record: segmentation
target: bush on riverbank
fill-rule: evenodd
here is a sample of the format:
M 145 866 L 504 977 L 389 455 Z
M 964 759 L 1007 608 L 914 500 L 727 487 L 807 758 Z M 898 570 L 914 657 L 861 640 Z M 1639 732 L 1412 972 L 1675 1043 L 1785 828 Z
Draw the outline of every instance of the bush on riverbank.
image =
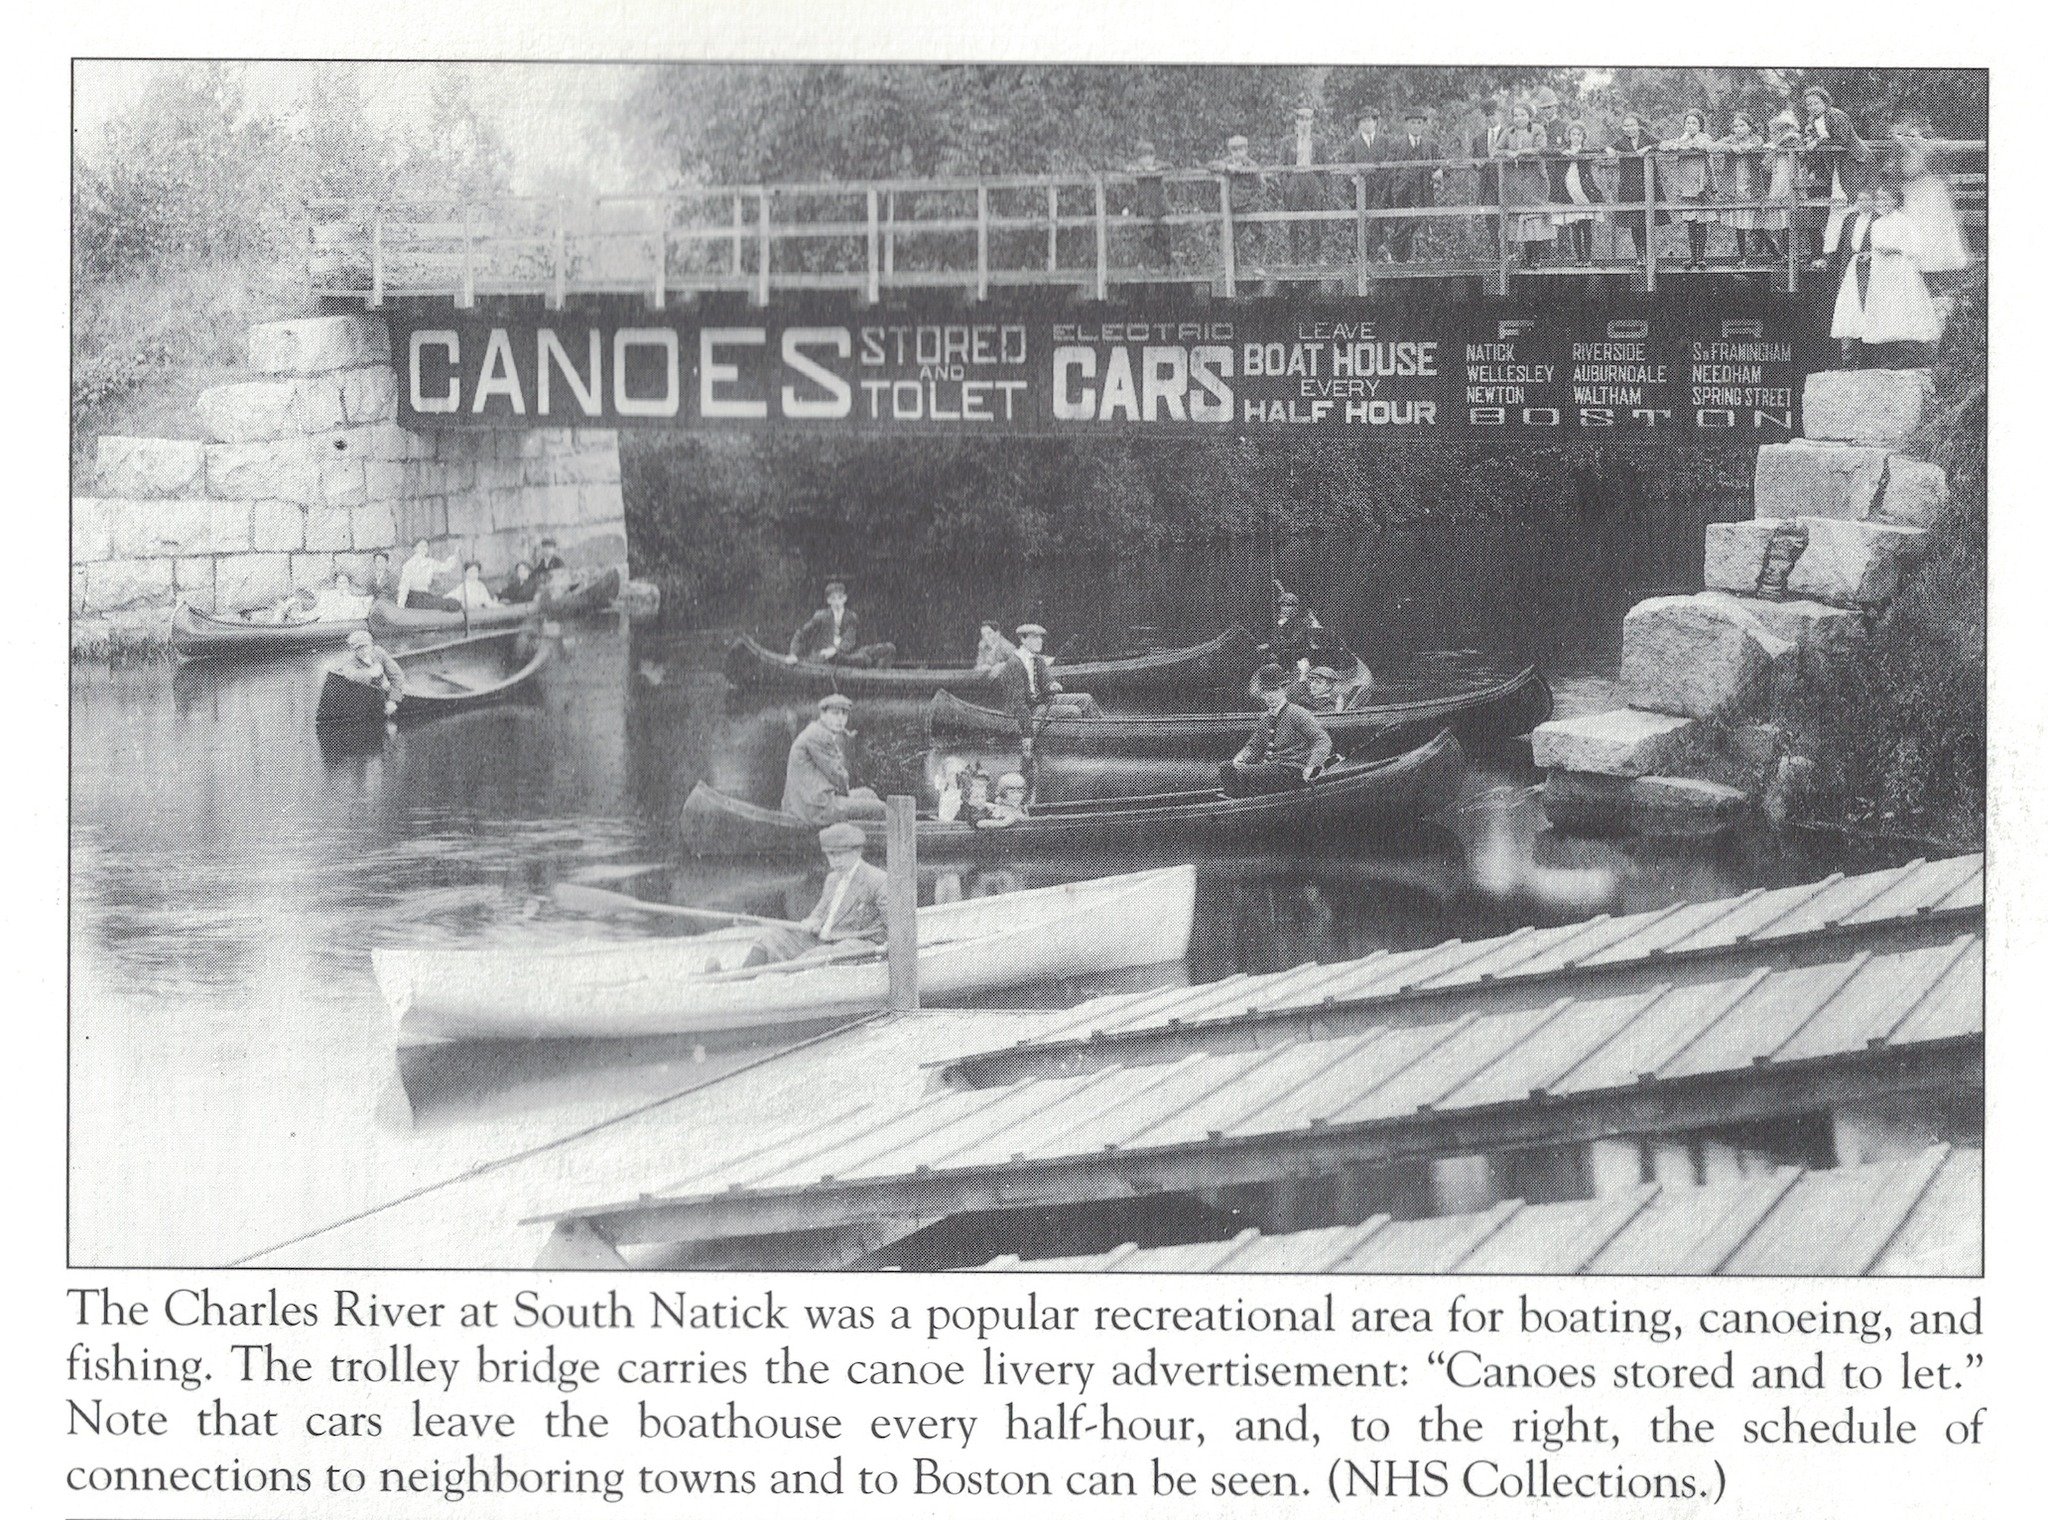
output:
M 1853 657 L 1843 663 L 1832 681 L 1809 692 L 1792 720 L 1795 748 L 1839 764 L 1843 810 L 1850 821 L 1982 847 L 1985 831 L 1987 564 L 1985 290 L 1981 273 L 1959 294 L 1934 363 L 1934 396 L 1921 429 L 1904 452 L 1936 462 L 1949 471 L 1949 499 L 1930 535 L 1927 555 Z
M 1102 560 L 1142 558 L 1177 547 L 1255 538 L 1271 525 L 1285 538 L 1427 523 L 1512 523 L 1532 528 L 1597 523 L 1660 497 L 1747 490 L 1748 451 L 1639 445 L 1616 448 L 1487 450 L 1474 446 L 1376 445 L 1292 436 L 1278 440 L 881 440 L 837 437 L 693 436 L 627 431 L 620 436 L 625 503 L 636 571 L 658 581 L 669 608 L 713 608 L 784 573 L 793 560 L 823 564 L 883 543 L 906 560 L 972 569 L 1080 555 Z

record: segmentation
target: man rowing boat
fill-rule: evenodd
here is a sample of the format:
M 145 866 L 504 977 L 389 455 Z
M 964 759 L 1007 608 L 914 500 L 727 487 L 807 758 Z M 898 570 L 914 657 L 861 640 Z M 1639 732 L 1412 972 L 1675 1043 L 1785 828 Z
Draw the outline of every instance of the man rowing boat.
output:
M 817 838 L 829 868 L 817 902 L 807 916 L 796 925 L 769 929 L 758 939 L 745 964 L 761 965 L 827 955 L 839 959 L 856 946 L 882 947 L 887 941 L 887 874 L 864 859 L 865 835 L 858 825 L 840 821 L 821 830 Z
M 1242 797 L 1294 789 L 1315 780 L 1331 757 L 1332 741 L 1327 729 L 1309 712 L 1289 699 L 1287 676 L 1278 665 L 1263 666 L 1254 677 L 1254 687 L 1266 709 L 1251 737 L 1235 757 L 1219 766 L 1220 785 L 1226 796 Z

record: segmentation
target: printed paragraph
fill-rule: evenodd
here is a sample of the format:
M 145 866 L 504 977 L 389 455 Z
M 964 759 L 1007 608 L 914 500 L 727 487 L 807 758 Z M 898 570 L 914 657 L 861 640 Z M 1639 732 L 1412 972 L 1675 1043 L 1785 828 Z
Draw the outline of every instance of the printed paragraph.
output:
M 1449 1499 L 1623 1500 L 1679 1506 L 1721 1502 L 1754 1472 L 1796 1461 L 1812 1481 L 1874 1462 L 1911 1463 L 1918 1448 L 1970 1453 L 1990 1439 L 1992 1418 L 1976 1389 L 1984 1363 L 1981 1299 L 1932 1283 L 1882 1302 L 1852 1283 L 1714 1283 L 1681 1295 L 1559 1282 L 1497 1292 L 1402 1280 L 1132 1279 L 1113 1297 L 1093 1279 L 1019 1291 L 961 1279 L 881 1277 L 859 1283 L 714 1280 L 598 1288 L 576 1281 L 488 1296 L 402 1297 L 381 1285 L 249 1290 L 245 1282 L 66 1290 L 64 1485 L 78 1494 L 123 1495 L 124 1513 L 149 1514 L 150 1495 L 321 1496 L 313 1513 L 396 1498 L 531 1500 L 533 1513 L 559 1513 L 563 1501 L 632 1506 L 685 1495 L 731 1502 L 872 1497 L 1246 1502 L 1288 1512 Z

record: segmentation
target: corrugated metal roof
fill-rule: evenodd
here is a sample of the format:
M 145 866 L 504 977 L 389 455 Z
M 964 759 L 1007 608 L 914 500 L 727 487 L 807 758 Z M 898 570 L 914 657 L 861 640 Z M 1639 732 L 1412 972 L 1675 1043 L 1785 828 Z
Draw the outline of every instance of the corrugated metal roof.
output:
M 965 1070 L 1022 1051 L 1039 1052 L 1084 1042 L 1150 1037 L 1228 1021 L 1269 1020 L 1326 1013 L 1332 1005 L 1367 1003 L 1470 988 L 1497 993 L 1517 984 L 1553 981 L 1559 994 L 1614 970 L 1745 951 L 1778 950 L 1825 935 L 1847 940 L 1892 926 L 1982 920 L 1983 855 L 1972 854 L 1853 876 L 1832 875 L 1819 882 L 1702 902 L 1682 902 L 1654 911 L 1538 929 L 1525 927 L 1504 936 L 1473 942 L 1457 940 L 1410 951 L 1381 951 L 1348 963 L 1303 965 L 1284 972 L 1231 978 L 1194 988 L 1168 988 L 1094 999 L 1008 1050 L 963 1058 L 954 1065 Z
M 1100 1255 L 1022 1261 L 1009 1255 L 974 1270 L 1054 1272 L 1263 1273 L 1463 1273 L 1733 1275 L 1973 1275 L 1981 1270 L 1982 1150 L 1939 1145 L 1901 1161 L 1829 1170 L 1780 1169 L 1773 1174 L 1690 1189 L 1644 1184 L 1606 1198 L 1536 1205 L 1507 1201 L 1480 1213 L 1399 1222 L 1381 1214 L 1360 1224 L 1272 1235 L 1249 1229 L 1230 1240 L 1146 1249 L 1127 1244 Z
M 562 1211 L 582 1218 L 665 1210 L 672 1220 L 700 1202 L 716 1201 L 720 1220 L 737 1219 L 755 1198 L 864 1189 L 855 1208 L 887 1211 L 876 1183 L 909 1184 L 944 1174 L 1091 1159 L 1111 1153 L 1212 1152 L 1226 1142 L 1291 1142 L 1310 1132 L 1333 1133 L 1417 1117 L 1624 1092 L 1632 1104 L 1648 1089 L 1696 1077 L 1728 1078 L 1791 1062 L 1822 1062 L 1982 1033 L 1982 934 L 1970 931 L 1944 942 L 1858 956 L 1850 962 L 1763 969 L 1704 982 L 1573 998 L 1423 1024 L 1389 1022 L 1354 1034 L 1133 1066 L 1110 1066 L 1073 1078 L 1040 1077 L 986 1089 L 936 1089 L 894 1114 L 855 1111 L 725 1162 L 658 1180 L 617 1179 L 620 1202 Z

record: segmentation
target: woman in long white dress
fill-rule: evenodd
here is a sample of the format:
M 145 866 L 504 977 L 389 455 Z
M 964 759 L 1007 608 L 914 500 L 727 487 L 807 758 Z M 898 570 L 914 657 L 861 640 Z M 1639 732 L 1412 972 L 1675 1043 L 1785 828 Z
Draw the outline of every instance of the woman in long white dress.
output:
M 1971 258 L 1961 233 L 1945 178 L 1932 168 L 1933 153 L 1924 124 L 1908 121 L 1895 128 L 1892 134 L 1897 145 L 1895 168 L 1901 182 L 1902 211 L 1913 221 L 1919 244 L 1920 268 L 1924 274 L 1946 273 L 1966 268 Z
M 1859 342 L 1867 349 L 1884 344 L 1933 344 L 1940 336 L 1940 319 L 1925 286 L 1918 262 L 1918 237 L 1914 221 L 1902 211 L 1901 195 L 1895 185 L 1882 181 L 1871 193 L 1867 213 L 1860 207 L 1844 219 L 1839 249 L 1845 267 L 1830 333 L 1845 343 Z

